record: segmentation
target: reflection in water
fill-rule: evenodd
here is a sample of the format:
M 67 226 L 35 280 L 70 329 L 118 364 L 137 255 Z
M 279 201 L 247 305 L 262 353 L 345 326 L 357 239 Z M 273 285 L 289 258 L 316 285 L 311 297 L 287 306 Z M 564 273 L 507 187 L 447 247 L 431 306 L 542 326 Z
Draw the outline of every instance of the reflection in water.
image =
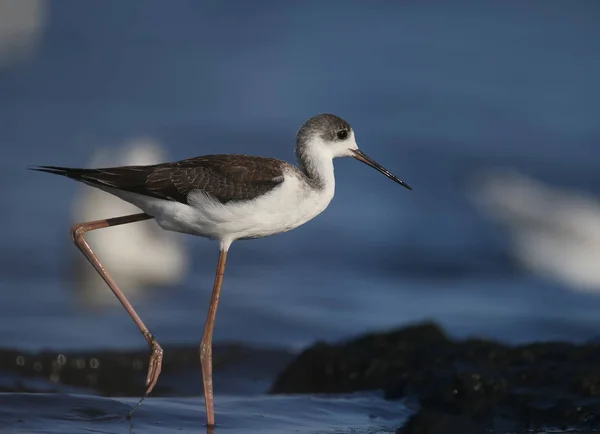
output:
M 92 248 L 102 261 L 128 298 L 140 296 L 142 289 L 151 286 L 174 286 L 181 282 L 187 273 L 188 265 L 187 253 L 182 235 L 162 230 L 155 221 L 150 220 L 124 226 L 117 226 L 98 231 L 89 232 L 86 237 Z M 140 209 L 120 199 L 98 189 L 82 185 L 74 202 L 73 211 L 73 223 L 88 221 L 139 213 Z M 125 165 L 149 165 L 166 161 L 165 153 L 159 143 L 150 139 L 138 139 L 128 143 L 121 149 L 100 149 L 94 155 L 88 167 L 105 167 Z M 117 305 L 118 301 L 95 270 L 77 250 L 73 248 L 72 253 L 76 266 L 77 277 L 73 282 L 82 302 L 89 307 L 97 307 L 109 305 Z

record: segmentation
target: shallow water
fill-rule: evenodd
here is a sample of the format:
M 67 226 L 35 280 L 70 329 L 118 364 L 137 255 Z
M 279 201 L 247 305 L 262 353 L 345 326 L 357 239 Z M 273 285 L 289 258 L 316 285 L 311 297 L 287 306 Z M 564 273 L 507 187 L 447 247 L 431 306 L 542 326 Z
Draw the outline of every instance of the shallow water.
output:
M 303 228 L 275 237 L 232 245 L 214 339 L 296 351 L 318 340 L 337 340 L 361 333 L 433 318 L 456 336 L 480 335 L 511 342 L 557 339 L 581 342 L 598 336 L 600 297 L 527 275 L 509 258 L 505 233 L 482 218 L 464 197 L 467 180 L 474 169 L 500 165 L 515 166 L 549 181 L 600 193 L 597 164 L 600 153 L 600 59 L 599 8 L 595 2 L 469 2 L 414 4 L 381 1 L 377 8 L 346 2 L 295 4 L 270 1 L 232 6 L 217 3 L 108 1 L 102 3 L 46 2 L 43 36 L 31 56 L 0 70 L 0 198 L 2 202 L 0 242 L 0 347 L 28 350 L 121 349 L 141 348 L 144 342 L 121 308 L 96 311 L 80 310 L 67 280 L 76 252 L 67 235 L 75 183 L 23 170 L 33 164 L 85 165 L 94 149 L 148 134 L 166 144 L 171 159 L 218 152 L 247 152 L 292 160 L 293 134 L 306 117 L 327 110 L 347 118 L 356 129 L 360 147 L 416 189 L 410 193 L 355 162 L 336 161 L 337 196 L 326 212 Z M 270 397 L 263 395 L 276 373 L 271 365 L 258 363 L 251 375 L 239 366 L 225 387 L 216 383 L 219 432 L 376 432 L 400 425 L 406 408 L 371 395 L 346 398 Z M 8 425 L 7 432 L 125 432 L 130 426 L 120 418 L 134 400 L 91 396 L 6 394 L 1 396 L 0 423 Z M 188 239 L 192 261 L 191 272 L 177 288 L 151 290 L 133 304 L 162 344 L 199 344 L 217 257 L 217 245 L 203 239 Z M 134 432 L 198 431 L 203 419 L 199 397 L 149 399 L 134 422 Z
M 9 432 L 79 433 L 83 431 L 100 433 L 135 432 L 169 433 L 184 432 L 204 432 L 200 409 L 204 402 L 197 398 L 148 399 L 129 422 L 125 416 L 137 400 L 129 398 L 105 398 L 86 395 L 0 394 L 0 428 Z M 220 433 L 277 433 L 286 432 L 309 433 L 391 433 L 405 420 L 406 408 L 398 402 L 390 403 L 373 394 L 317 397 L 310 396 L 258 397 L 219 396 L 216 412 L 219 420 L 216 431 Z

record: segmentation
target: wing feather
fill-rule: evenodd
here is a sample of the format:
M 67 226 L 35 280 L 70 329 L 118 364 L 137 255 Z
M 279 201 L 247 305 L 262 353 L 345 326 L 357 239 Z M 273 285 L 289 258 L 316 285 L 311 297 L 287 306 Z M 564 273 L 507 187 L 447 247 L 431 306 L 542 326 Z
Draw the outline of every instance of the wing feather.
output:
M 111 187 L 148 196 L 188 203 L 187 198 L 192 191 L 199 190 L 223 203 L 231 201 L 251 200 L 270 191 L 284 181 L 284 171 L 286 167 L 292 167 L 288 163 L 270 158 L 241 155 L 210 155 L 173 162 L 149 166 L 129 166 L 94 169 L 77 169 L 48 166 L 35 169 L 63 175 L 93 185 Z

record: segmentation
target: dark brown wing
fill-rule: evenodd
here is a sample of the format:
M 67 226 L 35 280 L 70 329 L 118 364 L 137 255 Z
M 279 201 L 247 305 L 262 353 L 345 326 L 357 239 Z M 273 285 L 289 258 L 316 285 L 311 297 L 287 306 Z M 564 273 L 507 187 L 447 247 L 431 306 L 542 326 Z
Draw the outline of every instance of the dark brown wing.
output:
M 195 190 L 200 190 L 223 203 L 231 201 L 250 200 L 268 192 L 284 181 L 283 171 L 287 163 L 276 159 L 241 155 L 210 155 L 173 162 L 149 166 L 128 166 L 98 169 L 78 169 L 50 166 L 43 166 L 33 169 L 62 175 L 100 187 L 105 186 L 157 198 L 172 200 L 187 204 L 188 195 Z
M 224 203 L 229 201 L 250 200 L 266 193 L 284 181 L 283 172 L 285 163 L 276 159 L 238 155 L 211 155 L 180 161 L 164 167 L 158 166 L 149 175 L 146 181 L 146 188 L 155 195 L 173 199 L 185 203 L 190 192 L 200 190 Z

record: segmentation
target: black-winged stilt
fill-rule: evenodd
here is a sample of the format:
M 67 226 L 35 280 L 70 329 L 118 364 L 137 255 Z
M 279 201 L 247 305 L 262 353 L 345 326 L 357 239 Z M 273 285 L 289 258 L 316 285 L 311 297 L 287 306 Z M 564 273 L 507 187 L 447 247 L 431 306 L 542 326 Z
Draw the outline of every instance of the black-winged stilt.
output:
M 233 241 L 263 237 L 291 230 L 305 223 L 324 211 L 334 196 L 335 183 L 333 159 L 337 157 L 352 157 L 372 167 L 406 188 L 412 188 L 358 149 L 354 131 L 346 121 L 332 114 L 321 114 L 306 121 L 297 133 L 296 152 L 299 167 L 277 159 L 243 155 L 209 155 L 168 163 L 145 166 L 130 166 L 96 169 L 83 169 L 49 166 L 40 166 L 31 169 L 62 175 L 108 192 L 140 208 L 143 213 L 77 224 L 71 229 L 74 242 L 96 269 L 128 312 L 143 334 L 151 349 L 145 396 L 151 392 L 160 375 L 163 353 L 162 349 L 84 238 L 85 233 L 92 230 L 141 221 L 154 218 L 163 229 L 219 240 L 220 254 L 204 332 L 200 348 L 207 421 L 209 426 L 215 426 L 212 372 L 212 336 L 228 250 Z

